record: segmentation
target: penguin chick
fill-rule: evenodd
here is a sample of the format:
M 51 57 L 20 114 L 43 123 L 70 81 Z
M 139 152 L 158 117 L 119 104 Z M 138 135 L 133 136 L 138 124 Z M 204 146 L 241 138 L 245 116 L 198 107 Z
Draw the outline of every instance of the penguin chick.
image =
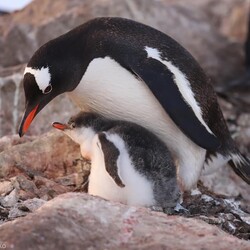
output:
M 107 199 L 124 203 L 129 205 L 140 206 L 158 206 L 164 208 L 174 208 L 180 199 L 180 192 L 177 181 L 176 169 L 171 156 L 165 144 L 152 133 L 140 126 L 134 123 L 116 120 L 110 120 L 94 113 L 88 113 L 80 112 L 79 114 L 71 118 L 67 124 L 58 123 L 58 122 L 53 123 L 53 127 L 61 130 L 80 145 L 82 155 L 91 159 L 91 172 L 89 178 L 89 193 Z

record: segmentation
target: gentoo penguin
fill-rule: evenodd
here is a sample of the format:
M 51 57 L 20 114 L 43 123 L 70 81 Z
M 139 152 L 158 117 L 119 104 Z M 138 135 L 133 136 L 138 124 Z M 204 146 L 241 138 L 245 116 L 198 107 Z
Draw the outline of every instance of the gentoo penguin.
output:
M 183 189 L 187 190 L 195 187 L 203 167 L 209 171 L 225 164 L 229 161 L 235 172 L 250 184 L 250 161 L 240 153 L 228 130 L 212 86 L 204 72 L 194 58 L 180 45 L 170 37 L 153 28 L 131 20 L 120 18 L 105 17 L 94 19 L 45 44 L 37 50 L 30 60 L 24 72 L 23 84 L 26 98 L 26 108 L 20 126 L 19 133 L 21 137 L 27 130 L 35 116 L 54 98 L 63 93 L 68 92 L 73 101 L 83 110 L 96 112 L 108 118 L 132 121 L 146 128 L 163 140 L 177 161 Z
M 82 156 L 91 159 L 91 172 L 89 178 L 88 193 L 99 196 L 110 200 L 117 201 L 130 205 L 139 206 L 153 206 L 165 208 L 174 208 L 177 204 L 180 198 L 180 190 L 177 183 L 176 169 L 171 156 L 165 144 L 155 135 L 144 128 L 136 124 L 131 122 L 111 120 L 94 113 L 89 113 L 81 112 L 69 120 L 68 125 L 56 122 L 52 126 L 61 130 L 80 145 Z

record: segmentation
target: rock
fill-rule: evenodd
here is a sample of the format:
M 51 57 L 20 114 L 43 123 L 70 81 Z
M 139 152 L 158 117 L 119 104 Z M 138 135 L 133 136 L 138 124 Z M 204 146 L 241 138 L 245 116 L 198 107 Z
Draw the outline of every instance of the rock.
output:
M 76 144 L 70 139 L 62 133 L 56 131 L 48 133 L 30 142 L 23 143 L 23 144 L 14 146 L 0 153 L 0 178 L 5 178 L 9 177 L 14 176 L 18 173 L 22 172 L 26 172 L 27 175 L 32 175 L 44 174 L 48 178 L 55 178 L 77 172 L 82 172 L 82 168 L 86 167 L 87 170 L 90 167 L 85 163 L 81 164 L 75 160 L 81 158 L 79 147 L 80 146 Z M 32 170 L 33 173 L 27 173 L 28 170 Z
M 14 205 L 18 201 L 23 201 L 35 198 L 35 197 L 45 199 L 43 200 L 48 200 L 60 194 L 78 189 L 83 190 L 81 186 L 85 183 L 82 181 L 82 177 L 75 173 L 74 176 L 77 181 L 69 183 L 69 181 L 65 186 L 65 182 L 61 184 L 56 182 L 58 182 L 58 177 L 55 181 L 54 181 L 41 176 L 35 176 L 31 180 L 30 178 L 20 174 L 15 177 L 10 178 L 10 181 L 5 181 L 0 183 L 0 189 L 2 193 L 0 198 L 0 202 L 2 206 L 9 207 Z M 59 180 L 63 180 L 62 176 Z M 13 204 L 13 198 L 15 202 Z M 85 178 L 87 179 L 88 174 Z M 68 177 L 63 178 L 65 179 Z
M 9 147 L 0 153 L 0 178 L 4 178 L 0 183 L 0 195 L 7 199 L 6 195 L 8 195 L 14 188 L 17 192 L 19 200 L 25 200 L 37 197 L 46 200 L 53 198 L 58 195 L 69 191 L 78 190 L 88 190 L 86 185 L 90 169 L 90 163 L 81 158 L 79 146 L 62 133 L 55 131 L 53 133 L 49 133 L 27 142 Z M 9 146 L 11 140 L 5 139 L 6 142 Z M 2 148 L 6 148 L 4 143 Z
M 8 220 L 9 213 L 9 209 L 4 207 L 0 206 L 0 225 L 4 223 Z
M 17 202 L 19 198 L 18 195 L 18 193 L 16 189 L 15 189 L 13 190 L 12 190 L 10 194 L 6 195 L 5 197 L 1 197 L 0 200 L 0 202 L 1 206 L 6 207 L 10 207 L 14 206 Z
M 237 143 L 238 144 L 241 151 L 243 153 L 247 155 L 249 154 L 250 150 L 250 114 L 248 113 L 243 113 L 241 114 L 240 114 L 237 120 L 237 123 L 239 127 L 239 130 L 234 134 L 234 138 Z
M 38 189 L 34 182 L 30 180 L 28 180 L 25 176 L 21 175 L 17 175 L 19 176 L 16 176 L 15 181 L 18 183 L 19 189 L 23 190 L 27 192 L 32 193 L 35 195 L 39 194 L 38 193 Z
M 27 142 L 33 141 L 36 137 L 37 136 L 25 136 L 21 138 L 17 134 L 13 134 L 15 135 L 4 136 L 0 138 L 0 152 L 4 151 L 5 150 L 10 149 L 12 146 L 20 144 Z
M 8 216 L 9 219 L 14 219 L 19 217 L 26 216 L 28 213 L 36 211 L 39 208 L 46 203 L 46 201 L 36 198 L 32 198 L 34 199 L 29 199 L 20 203 L 14 205 L 10 210 Z
M 70 191 L 70 188 L 59 184 L 53 181 L 43 177 L 39 176 L 35 176 L 34 179 L 35 186 L 39 188 L 38 196 L 41 197 L 49 196 L 47 197 L 52 198 L 53 198 L 60 194 Z
M 22 80 L 23 75 L 24 65 L 20 65 L 22 66 L 12 67 L 8 69 L 0 69 L 0 105 L 1 109 L 0 114 L 0 136 L 8 134 L 12 134 L 16 133 L 17 126 L 19 121 L 20 111 L 18 113 L 18 106 L 24 106 L 24 99 L 21 103 L 19 98 L 23 99 L 22 89 L 20 84 Z
M 7 199 L 6 195 L 8 195 L 14 188 L 17 192 L 19 200 L 24 200 L 31 199 L 36 197 L 48 200 L 60 194 L 70 191 L 79 190 L 83 190 L 87 191 L 87 181 L 90 169 L 90 163 L 81 158 L 79 146 L 62 133 L 55 131 L 53 133 L 49 133 L 27 142 L 9 147 L 5 147 L 4 142 L 2 145 L 5 150 L 0 153 L 0 177 L 3 181 L 0 182 L 0 195 L 3 195 L 2 199 Z M 5 139 L 4 141 L 9 145 L 12 140 Z
M 176 249 L 196 249 L 233 249 L 246 250 L 250 248 L 250 242 L 240 240 L 227 234 L 221 230 L 202 221 L 190 218 L 186 218 L 175 216 L 168 216 L 162 213 L 153 212 L 148 209 L 144 208 L 129 207 L 121 204 L 107 201 L 84 194 L 78 193 L 68 193 L 59 196 L 47 203 L 31 214 L 28 214 L 25 218 L 21 218 L 6 223 L 0 226 L 0 234 L 1 242 L 11 249 L 47 249 L 45 250 L 54 249 Z
M 8 15 L 0 16 L 0 62 L 0 66 L 5 67 L 0 70 L 0 137 L 7 134 L 16 133 L 24 108 L 24 98 L 21 83 L 24 65 L 36 50 L 44 43 L 97 16 L 119 16 L 136 20 L 152 26 L 170 35 L 191 52 L 212 79 L 214 83 L 223 84 L 241 74 L 244 69 L 243 43 L 246 35 L 248 10 L 249 1 L 245 0 L 223 0 L 219 1 L 209 0 L 200 1 L 190 0 L 180 0 L 176 1 L 170 0 L 161 1 L 157 0 L 146 0 L 142 2 L 134 0 L 117 0 L 103 1 L 95 0 L 89 1 L 73 0 L 61 0 L 60 3 L 47 0 L 40 1 L 36 0 L 22 10 Z M 60 96 L 47 106 L 35 120 L 29 130 L 28 134 L 40 134 L 49 130 L 51 122 L 58 120 L 63 121 L 76 112 L 75 107 L 65 96 Z
M 47 202 L 41 199 L 35 198 L 32 199 L 27 200 L 23 202 L 22 201 L 22 206 L 23 206 L 27 207 L 30 212 L 34 212 L 35 211 Z
M 90 171 L 86 170 L 81 173 L 83 174 L 77 173 L 76 173 L 69 175 L 61 177 L 56 178 L 55 181 L 61 185 L 66 186 L 73 186 L 77 189 L 87 191 L 83 189 L 84 185 L 87 184 L 89 172 Z
M 221 228 L 225 231 L 242 239 L 249 240 L 250 238 L 250 214 L 241 203 L 245 200 L 241 197 L 237 197 L 235 198 L 227 196 L 215 194 L 209 190 L 204 187 L 201 183 L 198 183 L 199 191 L 194 194 L 193 192 L 189 193 L 189 192 L 184 193 L 182 205 L 184 209 L 174 213 L 177 214 L 189 217 L 193 217 L 201 219 L 212 225 L 216 225 Z
M 55 131 L 53 133 L 49 133 L 30 141 L 10 147 L 0 153 L 0 178 L 3 178 L 5 181 L 0 182 L 0 195 L 5 196 L 13 189 L 17 190 L 19 199 L 24 200 L 31 199 L 36 197 L 48 200 L 58 195 L 69 191 L 80 190 L 87 191 L 87 181 L 90 169 L 90 163 L 81 158 L 79 146 L 62 133 Z M 9 140 L 5 140 L 8 144 L 9 144 Z
M 201 181 L 202 181 L 204 185 L 217 194 L 221 194 L 224 195 L 238 197 L 236 196 L 241 196 L 243 199 L 243 204 L 247 204 L 250 205 L 250 200 L 249 185 L 243 181 L 240 177 L 237 176 L 229 166 L 223 166 L 214 173 L 204 176 L 201 177 Z
M 189 0 L 189 5 L 186 0 L 171 1 L 173 0 L 161 1 L 143 1 L 143 3 L 134 0 L 92 1 L 75 1 L 63 0 L 59 2 L 52 3 L 48 0 L 43 1 L 34 1 L 23 10 L 7 16 L 2 16 L 0 30 L 3 35 L 1 40 L 0 47 L 8 46 L 1 55 L 1 60 L 4 67 L 26 62 L 37 48 L 47 41 L 92 18 L 99 16 L 121 16 L 137 20 L 153 26 L 171 35 L 191 51 L 198 59 L 202 63 L 205 59 L 202 51 L 205 51 L 206 55 L 218 59 L 213 61 L 221 60 L 222 53 L 214 54 L 217 52 L 222 52 L 228 46 L 228 53 L 230 48 L 234 50 L 234 45 L 230 46 L 230 40 L 238 40 L 243 41 L 246 35 L 248 10 L 247 11 L 248 3 L 246 0 L 224 0 L 219 2 L 212 0 L 207 0 L 200 2 Z M 10 57 L 9 54 L 14 50 L 15 54 Z M 11 23 L 6 30 L 6 23 Z M 212 65 L 203 65 L 211 68 Z M 178 22 L 178 29 L 175 27 Z M 216 71 L 221 75 L 222 72 Z M 209 47 L 209 53 L 206 52 Z M 229 55 L 225 55 L 229 59 Z
M 11 181 L 6 180 L 2 180 L 0 184 L 0 196 L 4 196 L 10 193 L 14 188 L 13 183 L 12 185 Z
M 250 114 L 246 113 L 242 113 L 239 118 L 238 120 L 238 124 L 243 127 L 250 127 Z
M 244 42 L 246 37 L 247 30 L 248 14 L 248 10 L 244 10 L 249 6 L 249 2 L 240 0 L 220 1 L 213 1 L 207 0 L 203 1 L 197 1 L 193 3 L 197 5 L 207 14 L 208 18 L 212 17 L 210 21 L 212 24 L 218 28 L 219 33 L 233 41 L 239 41 Z

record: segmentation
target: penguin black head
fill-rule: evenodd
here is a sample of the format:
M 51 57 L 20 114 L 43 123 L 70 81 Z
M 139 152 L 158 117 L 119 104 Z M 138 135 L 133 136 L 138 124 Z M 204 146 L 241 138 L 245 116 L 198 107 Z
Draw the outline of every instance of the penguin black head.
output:
M 75 142 L 79 144 L 81 148 L 81 153 L 83 157 L 87 159 L 91 159 L 91 155 L 92 153 L 91 148 L 92 142 L 94 138 L 100 131 L 104 131 L 112 127 L 113 122 L 112 121 L 107 119 L 96 113 L 81 112 L 76 115 L 71 117 L 67 123 L 54 122 L 52 125 L 55 128 L 60 130 L 66 134 L 68 136 Z
M 51 79 L 51 75 L 49 71 L 48 67 L 43 67 L 39 69 L 34 69 L 27 67 L 24 76 L 23 83 L 26 100 L 26 107 L 19 130 L 19 135 L 22 136 L 28 129 L 32 121 L 39 111 L 56 96 L 59 95 L 55 84 L 52 83 Z
M 58 122 L 54 122 L 52 125 L 53 127 L 58 129 L 61 130 L 67 134 L 72 133 L 70 134 L 74 133 L 77 137 L 80 132 L 78 131 L 83 130 L 90 129 L 97 133 L 101 131 L 105 131 L 112 127 L 115 121 L 108 119 L 107 119 L 99 114 L 92 112 L 80 112 L 76 115 L 71 117 L 68 122 L 69 123 L 65 124 Z
M 84 51 L 77 51 L 77 46 L 75 46 L 75 42 L 67 33 L 62 36 L 48 42 L 37 50 L 30 60 L 24 72 L 23 84 L 26 101 L 26 107 L 19 129 L 19 135 L 22 136 L 28 129 L 35 116 L 54 98 L 62 93 L 69 92 L 73 90 L 77 86 L 81 79 L 85 68 L 82 64 L 80 58 L 84 57 Z M 63 38 L 67 35 L 67 39 Z

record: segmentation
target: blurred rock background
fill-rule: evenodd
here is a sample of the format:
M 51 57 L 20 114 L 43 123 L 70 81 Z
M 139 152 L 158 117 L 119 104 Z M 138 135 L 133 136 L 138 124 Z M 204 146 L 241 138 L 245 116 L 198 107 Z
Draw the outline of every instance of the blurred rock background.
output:
M 200 1 L 194 0 L 93 0 L 62 0 L 58 1 L 42 0 L 34 0 L 31 4 L 22 10 L 0 16 L 0 132 L 0 136 L 16 133 L 19 122 L 25 105 L 21 83 L 24 66 L 35 51 L 44 43 L 97 16 L 119 16 L 133 19 L 152 26 L 170 35 L 191 52 L 212 79 L 215 86 L 224 86 L 230 81 L 242 75 L 244 71 L 244 54 L 243 47 L 247 31 L 248 8 L 249 0 L 204 0 Z M 49 130 L 52 121 L 57 120 L 67 119 L 75 108 L 65 96 L 61 96 L 48 106 L 35 120 L 29 130 L 29 134 L 40 134 Z
M 250 73 L 246 67 L 245 44 L 248 33 L 249 0 L 110 0 L 34 0 L 24 9 L 8 14 L 0 11 L 0 183 L 0 218 L 4 213 L 6 218 L 11 219 L 28 214 L 22 202 L 21 210 L 17 206 L 18 202 L 33 199 L 32 205 L 39 207 L 45 201 L 65 192 L 85 189 L 84 185 L 89 169 L 89 165 L 81 160 L 78 148 L 71 140 L 58 132 L 44 133 L 51 130 L 51 122 L 56 121 L 65 121 L 77 111 L 66 95 L 59 96 L 40 113 L 33 122 L 26 136 L 21 139 L 16 135 L 19 123 L 25 107 L 22 80 L 24 68 L 29 59 L 42 44 L 62 34 L 94 17 L 103 16 L 118 16 L 133 19 L 154 27 L 170 35 L 191 52 L 210 77 L 219 97 L 219 101 L 233 137 L 238 143 L 242 152 L 249 154 L 250 148 Z M 250 211 L 250 188 L 226 166 L 211 176 L 201 177 L 204 184 L 217 193 L 240 198 L 247 211 Z M 2 209 L 2 204 L 9 205 L 10 209 Z M 228 242 L 228 247 L 234 241 L 230 238 Z M 248 232 L 244 238 L 250 237 L 250 228 Z M 248 249 L 249 245 L 245 248 L 235 247 L 239 249 Z M 195 241 L 190 237 L 190 243 Z M 219 249 L 229 249 L 225 246 Z

